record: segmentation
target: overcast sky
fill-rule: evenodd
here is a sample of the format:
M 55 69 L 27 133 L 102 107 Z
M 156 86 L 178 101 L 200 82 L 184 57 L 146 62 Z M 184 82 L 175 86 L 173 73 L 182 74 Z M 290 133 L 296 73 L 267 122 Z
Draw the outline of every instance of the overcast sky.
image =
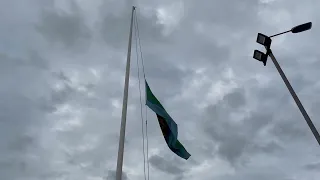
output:
M 150 180 L 303 180 L 318 180 L 320 176 L 320 148 L 271 61 L 265 66 L 252 58 L 254 49 L 264 50 L 255 41 L 258 32 L 270 35 L 286 30 L 301 23 L 313 21 L 313 29 L 297 35 L 289 34 L 273 39 L 272 49 L 300 98 L 316 127 L 320 130 L 320 71 L 320 52 L 318 46 L 320 39 L 320 0 L 178 0 L 26 0 L 0 0 L 0 180 L 114 180 L 117 154 L 131 6 L 136 5 L 147 80 L 152 90 L 178 125 L 180 141 L 192 156 L 188 161 L 183 160 L 170 151 L 165 142 L 154 113 L 148 109 L 148 121 Z M 123 180 L 143 180 L 143 164 L 141 123 L 135 42 L 133 41 L 126 137 Z

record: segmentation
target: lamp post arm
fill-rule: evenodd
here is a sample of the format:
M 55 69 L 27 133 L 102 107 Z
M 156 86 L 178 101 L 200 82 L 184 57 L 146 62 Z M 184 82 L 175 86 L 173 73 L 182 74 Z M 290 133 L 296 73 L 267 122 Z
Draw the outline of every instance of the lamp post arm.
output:
M 283 34 L 290 32 L 292 31 L 290 30 L 280 33 L 270 36 L 269 35 L 270 38 L 273 37 Z

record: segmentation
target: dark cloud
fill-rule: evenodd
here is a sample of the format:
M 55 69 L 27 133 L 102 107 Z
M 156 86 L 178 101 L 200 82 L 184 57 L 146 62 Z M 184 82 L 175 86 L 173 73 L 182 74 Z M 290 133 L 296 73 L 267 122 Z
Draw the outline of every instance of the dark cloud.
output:
M 276 124 L 273 130 L 273 134 L 277 136 L 279 136 L 289 140 L 295 140 L 298 138 L 305 138 L 308 134 L 309 136 L 309 132 L 305 131 L 307 130 L 307 125 L 303 126 L 303 125 L 304 124 L 295 122 L 293 121 L 298 120 L 302 121 L 304 119 L 302 119 L 303 117 L 302 116 L 299 120 L 298 118 L 293 119 L 289 119 L 283 122 Z
M 307 170 L 319 170 L 320 168 L 320 163 L 318 162 L 314 163 L 311 163 L 304 166 Z
M 120 11 L 122 12 L 112 13 L 106 13 L 105 9 L 102 13 L 103 17 L 103 21 L 98 26 L 100 30 L 102 37 L 107 44 L 114 47 L 114 48 L 118 48 L 126 50 L 127 49 L 129 28 L 130 27 L 131 9 L 128 8 L 131 6 L 126 6 L 126 8 Z M 163 27 L 159 24 L 157 24 L 157 18 L 155 12 L 154 12 L 148 16 L 137 16 L 138 24 L 134 23 L 137 21 L 134 21 L 133 32 L 133 38 L 140 36 L 142 44 L 147 47 L 150 45 L 154 46 L 164 41 L 161 31 L 162 32 Z M 140 34 L 135 28 L 138 28 Z M 144 35 L 148 34 L 148 36 Z
M 247 156 L 251 156 L 255 153 L 261 153 L 262 151 L 266 153 L 271 153 L 275 150 L 280 149 L 278 144 L 274 142 L 263 145 L 264 140 L 257 137 L 259 132 L 265 128 L 273 120 L 273 116 L 265 113 L 259 109 L 256 111 L 250 112 L 250 114 L 244 117 L 238 117 L 235 123 L 232 121 L 233 117 L 239 116 L 239 112 L 243 111 L 247 107 L 245 91 L 239 88 L 224 96 L 224 98 L 216 104 L 207 107 L 207 120 L 203 123 L 207 136 L 213 139 L 212 143 L 219 143 L 217 154 L 226 159 L 232 164 L 237 164 L 238 160 Z
M 57 12 L 53 10 L 43 11 L 40 22 L 36 25 L 36 29 L 47 39 L 49 43 L 53 43 L 58 42 L 62 44 L 67 47 L 77 46 L 86 44 L 90 44 L 90 31 L 86 25 L 82 16 L 81 10 L 74 1 L 71 1 L 72 12 Z
M 282 148 L 280 144 L 279 146 L 279 143 L 274 142 L 273 140 L 272 142 L 270 142 L 264 145 L 254 145 L 250 151 L 253 151 L 253 153 L 260 153 L 264 152 L 268 154 L 271 154 L 280 150 L 283 150 L 283 146 Z
M 33 51 L 28 53 L 27 57 L 22 58 L 13 56 L 11 56 L 7 54 L 0 53 L 0 58 L 3 63 L 3 66 L 1 67 L 2 71 L 2 74 L 6 74 L 12 72 L 12 70 L 19 70 L 19 68 L 21 68 L 25 70 L 27 69 L 36 70 L 44 70 L 48 69 L 49 66 L 46 60 L 42 58 L 39 54 Z
M 245 100 L 246 100 L 244 96 L 243 92 L 235 90 L 234 92 L 226 95 L 223 100 L 224 101 L 227 103 L 230 108 L 236 108 L 234 109 L 242 108 L 246 104 Z
M 161 157 L 157 155 L 154 155 L 149 158 L 150 165 L 157 169 L 166 173 L 172 174 L 175 175 L 179 175 L 183 173 L 185 171 L 178 166 L 173 164 L 172 163 L 172 162 L 164 157 Z

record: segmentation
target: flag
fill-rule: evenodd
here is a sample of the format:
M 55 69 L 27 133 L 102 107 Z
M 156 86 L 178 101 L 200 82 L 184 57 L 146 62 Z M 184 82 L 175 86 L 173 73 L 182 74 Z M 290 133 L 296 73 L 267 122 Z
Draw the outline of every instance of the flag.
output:
M 146 93 L 146 105 L 152 110 L 156 113 L 157 117 L 162 133 L 167 144 L 170 149 L 176 154 L 182 158 L 187 160 L 191 155 L 186 151 L 184 147 L 178 140 L 178 129 L 177 125 L 174 121 L 166 111 L 159 101 L 154 95 L 151 90 L 147 82 L 148 81 L 145 81 Z

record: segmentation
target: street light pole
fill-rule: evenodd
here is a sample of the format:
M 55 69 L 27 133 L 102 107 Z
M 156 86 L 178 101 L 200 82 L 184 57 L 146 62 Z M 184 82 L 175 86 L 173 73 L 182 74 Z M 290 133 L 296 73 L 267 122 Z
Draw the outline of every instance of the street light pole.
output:
M 258 34 L 257 39 L 257 43 L 261 44 L 262 45 L 266 48 L 266 53 L 260 52 L 262 51 L 256 50 L 254 51 L 253 58 L 259 61 L 263 62 L 264 66 L 266 66 L 266 64 L 268 56 L 271 58 L 278 71 L 289 91 L 296 103 L 299 109 L 308 125 L 317 141 L 320 146 L 320 136 L 317 130 L 303 106 L 291 85 L 285 75 L 276 59 L 273 54 L 271 48 L 270 50 L 271 42 L 272 42 L 271 37 L 273 37 L 290 32 L 294 33 L 298 33 L 309 30 L 312 26 L 312 25 L 311 21 L 307 23 L 303 24 L 293 27 L 291 30 L 276 34 L 271 36 L 267 36 L 263 34 L 259 33 Z
M 278 71 L 288 89 L 296 103 L 300 111 L 304 117 L 304 118 L 312 132 L 316 139 L 319 145 L 320 145 L 320 136 L 316 128 L 310 118 L 303 106 L 295 92 L 287 78 L 280 66 L 275 57 L 273 54 L 271 49 L 269 49 L 269 55 Z

